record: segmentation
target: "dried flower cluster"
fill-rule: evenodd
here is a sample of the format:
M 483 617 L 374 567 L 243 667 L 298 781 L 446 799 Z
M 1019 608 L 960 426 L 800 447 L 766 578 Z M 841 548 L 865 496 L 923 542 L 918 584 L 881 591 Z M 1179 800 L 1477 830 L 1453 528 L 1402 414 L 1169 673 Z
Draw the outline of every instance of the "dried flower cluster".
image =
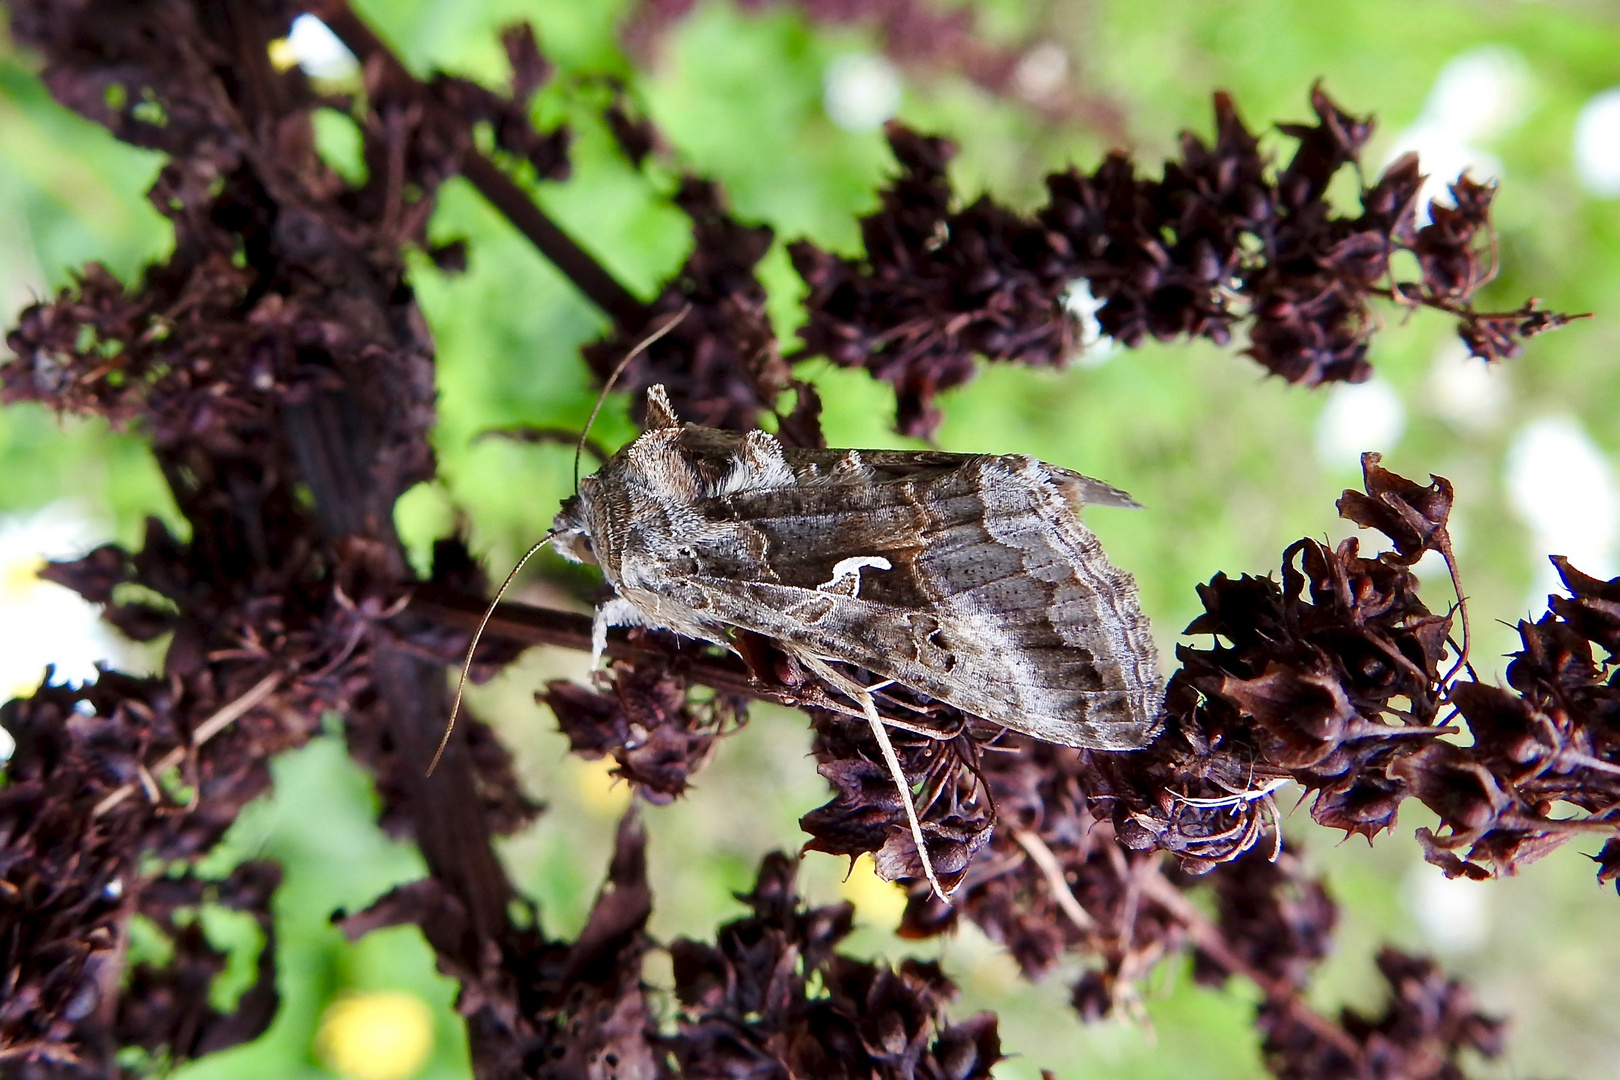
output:
M 1075 349 L 1075 321 L 1061 314 L 1070 291 L 1083 283 L 1101 305 L 1096 314 L 1102 331 L 1127 346 L 1194 335 L 1225 345 L 1238 324 L 1247 326 L 1247 353 L 1274 375 L 1306 385 L 1368 378 L 1367 343 L 1379 323 L 1372 306 L 1375 297 L 1452 312 L 1473 355 L 1490 361 L 1517 355 L 1521 340 L 1568 320 L 1527 306 L 1516 313 L 1480 313 L 1470 307 L 1473 293 L 1494 274 L 1488 217 L 1494 188 L 1463 178 L 1451 187 L 1456 207 L 1434 206 L 1430 225 L 1415 224 L 1422 178 L 1415 154 L 1398 159 L 1363 196 L 1360 215 L 1339 214 L 1325 199 L 1332 177 L 1357 161 L 1373 125 L 1341 111 L 1318 87 L 1311 95 L 1317 123 L 1281 125 L 1300 145 L 1287 167 L 1274 174 L 1228 97 L 1217 94 L 1215 143 L 1184 133 L 1181 159 L 1167 164 L 1159 180 L 1140 178 L 1130 157 L 1113 153 L 1089 175 L 1074 169 L 1047 177 L 1049 201 L 1032 215 L 1021 215 L 983 196 L 960 208 L 946 171 L 955 145 L 890 125 L 890 144 L 903 171 L 881 195 L 882 209 L 861 221 L 865 254 L 852 260 L 801 242 L 791 246 L 795 266 L 811 287 L 803 336 L 806 353 L 864 369 L 896 386 L 901 431 L 926 436 L 939 423 L 935 394 L 970 380 L 978 357 L 1041 366 L 1064 364 Z M 1397 280 L 1390 259 L 1401 250 L 1416 256 L 1419 280 Z
M 1620 750 L 1609 731 L 1613 692 L 1606 682 L 1615 659 L 1612 605 L 1617 585 L 1591 579 L 1555 558 L 1573 598 L 1552 597 L 1552 610 L 1535 624 L 1519 624 L 1524 646 L 1509 668 L 1507 689 L 1442 672 L 1453 617 L 1432 614 L 1419 598 L 1411 565 L 1431 550 L 1451 561 L 1446 522 L 1452 503 L 1451 486 L 1441 478 L 1423 486 L 1382 469 L 1375 454 L 1364 456 L 1366 494 L 1347 491 L 1339 506 L 1344 517 L 1386 533 L 1394 549 L 1371 559 L 1360 557 L 1353 539 L 1335 550 L 1304 540 L 1286 552 L 1281 586 L 1267 579 L 1215 580 L 1202 594 L 1207 611 L 1188 631 L 1213 634 L 1233 645 L 1179 650 L 1184 666 L 1172 684 L 1184 737 L 1244 761 L 1258 780 L 1287 777 L 1313 794 L 1312 816 L 1325 826 L 1370 836 L 1392 826 L 1400 800 L 1416 796 L 1442 819 L 1442 835 L 1420 832 L 1429 859 L 1452 873 L 1480 877 L 1508 873 L 1586 830 L 1612 828 Z M 1456 729 L 1440 720 L 1462 720 L 1468 745 L 1438 737 Z M 1586 812 L 1573 818 L 1553 808 L 1562 801 Z M 1604 649 L 1604 662 L 1594 660 L 1593 645 Z
M 654 804 L 665 804 L 684 794 L 689 776 L 707 761 L 719 737 L 743 722 L 747 701 L 731 694 L 719 694 L 700 706 L 689 699 L 690 679 L 677 670 L 683 646 L 676 645 L 673 655 L 655 656 L 636 664 L 621 661 L 614 666 L 610 691 L 595 691 L 567 681 L 550 682 L 541 698 L 553 711 L 572 751 L 588 758 L 614 757 L 616 764 L 615 775 L 629 782 L 641 797 Z
M 6 931 L 0 955 L 5 994 L 0 999 L 0 1062 L 33 1061 L 44 1076 L 52 1066 L 71 1067 L 88 1030 L 113 1043 L 191 1054 L 224 1048 L 260 1035 L 275 1014 L 274 941 L 267 905 L 280 871 L 262 864 L 244 864 L 225 882 L 205 883 L 189 875 L 152 877 L 150 862 L 189 862 L 214 844 L 245 804 L 268 787 L 267 756 L 286 745 L 293 733 L 264 714 L 224 736 L 234 753 L 185 760 L 187 741 L 175 727 L 174 689 L 164 681 L 133 679 L 110 672 L 83 690 L 47 686 L 28 701 L 12 701 L 0 713 L 0 722 L 18 741 L 0 801 L 4 856 L 0 866 L 0 923 Z M 209 985 L 224 963 L 194 924 L 181 929 L 172 918 L 176 908 L 199 905 L 207 892 L 211 901 L 254 913 L 268 934 L 259 979 L 228 1016 L 209 1006 Z M 129 920 L 136 913 L 147 916 L 171 941 L 174 959 L 162 969 L 146 965 L 130 973 L 132 993 L 120 993 L 121 957 Z M 148 766 L 170 752 L 182 763 L 179 773 L 157 782 Z
M 1520 630 L 1526 644 L 1509 669 L 1510 690 L 1452 677 L 1443 666 L 1452 619 L 1423 605 L 1410 566 L 1431 549 L 1449 555 L 1450 486 L 1442 479 L 1423 486 L 1391 473 L 1368 454 L 1364 492 L 1347 492 L 1339 507 L 1347 518 L 1387 531 L 1394 550 L 1365 559 L 1352 539 L 1335 550 L 1304 539 L 1285 552 L 1282 579 L 1219 576 L 1200 591 L 1206 610 L 1187 632 L 1216 636 L 1211 649 L 1182 646 L 1168 695 L 1169 728 L 1152 747 L 1125 755 L 1071 750 L 965 728 L 953 742 L 900 742 L 911 776 L 954 797 L 925 802 L 924 825 L 936 860 L 963 836 L 961 805 L 994 805 L 996 830 L 967 870 L 955 903 L 946 908 L 915 883 L 903 927 L 914 936 L 939 933 L 966 916 L 1008 947 L 1029 974 L 1047 972 L 1067 950 L 1106 961 L 1075 991 L 1085 1013 L 1129 1000 L 1132 980 L 1184 940 L 1198 922 L 1169 887 L 1189 888 L 1198 878 L 1160 873 L 1157 852 L 1173 854 L 1181 870 L 1206 877 L 1220 899 L 1221 971 L 1253 977 L 1266 991 L 1292 998 L 1305 984 L 1295 973 L 1320 961 L 1334 917 L 1332 905 L 1316 885 L 1253 855 L 1278 822 L 1271 794 L 1283 780 L 1303 787 L 1319 824 L 1371 837 L 1392 827 L 1401 801 L 1415 797 L 1441 817 L 1442 831 L 1418 830 L 1427 857 L 1449 873 L 1482 878 L 1505 874 L 1583 833 L 1615 830 L 1620 753 L 1609 738 L 1618 582 L 1598 582 L 1557 561 L 1574 598 L 1553 598 L 1554 611 Z M 842 718 L 832 721 L 857 750 L 822 739 L 817 748 L 839 797 L 804 821 L 815 846 L 851 855 L 872 849 L 895 877 L 918 874 L 894 795 L 878 786 L 877 752 Z M 1600 857 L 1600 877 L 1612 879 L 1615 842 Z M 1452 718 L 1466 724 L 1469 746 L 1441 736 L 1458 732 Z
M 1001 1056 L 995 1016 L 983 1013 L 955 1026 L 944 1020 L 943 1007 L 955 994 L 955 987 L 936 964 L 906 960 L 895 970 L 842 956 L 835 950 L 854 925 L 852 904 L 804 910 L 796 895 L 794 862 L 779 852 L 765 857 L 753 892 L 741 898 L 754 915 L 720 926 L 713 946 L 684 939 L 671 943 L 677 994 L 683 1008 L 674 1048 L 681 1075 L 699 1077 L 774 1075 L 861 1078 L 913 1077 L 946 1080 L 985 1079 Z
M 676 320 L 671 331 L 654 342 L 626 371 L 622 387 L 642 391 L 656 383 L 664 384 L 679 415 L 695 423 L 744 430 L 755 427 L 761 411 L 770 408 L 793 382 L 789 367 L 781 357 L 767 312 L 765 291 L 754 275 L 754 267 L 772 245 L 773 233 L 768 227 L 741 225 L 724 210 L 720 190 L 710 182 L 687 179 L 674 197 L 675 204 L 693 220 L 694 249 L 672 284 L 653 306 L 648 326 Z M 586 359 L 604 380 L 644 334 L 643 325 L 631 325 L 612 337 L 585 349 Z
M 111 1076 L 125 1047 L 172 1064 L 256 1037 L 275 1014 L 274 866 L 251 861 L 208 881 L 194 867 L 270 780 L 266 762 L 340 716 L 351 754 L 375 775 L 384 827 L 419 844 L 429 875 L 340 920 L 348 934 L 413 923 L 455 979 L 478 1077 L 713 1076 L 985 1077 L 1001 1055 L 994 1017 L 949 1020 L 950 982 L 931 964 L 871 965 L 840 954 L 850 909 L 801 907 L 786 856 L 767 856 L 744 916 L 706 942 L 672 942 L 676 996 L 664 1020 L 641 976 L 651 903 L 638 818 L 626 816 L 604 890 L 576 941 L 547 939 L 490 845 L 537 814 L 489 727 L 461 724 L 435 777 L 421 775 L 449 708 L 445 670 L 458 661 L 488 584 L 458 537 L 440 541 L 429 580 L 414 578 L 392 528 L 394 500 L 432 474 L 433 348 L 403 269 L 407 245 L 454 269 L 466 251 L 424 239 L 439 184 L 462 174 L 615 322 L 586 358 L 601 377 L 623 364 L 628 387 L 664 381 L 687 417 L 738 428 L 774 411 L 784 441 L 819 445 L 819 399 L 780 352 L 754 269 L 774 239 L 768 229 L 735 221 L 717 184 L 689 178 L 675 199 L 693 221 L 694 252 L 653 304 L 641 304 L 542 213 L 473 138 L 487 124 L 505 164 L 551 179 L 567 175 L 568 132 L 533 128 L 527 106 L 550 69 L 526 28 L 503 34 L 514 77 L 504 94 L 452 77 L 416 80 L 342 0 L 310 5 L 362 59 L 364 95 L 340 100 L 269 64 L 267 47 L 301 7 L 272 3 L 9 2 L 11 36 L 43 57 L 43 80 L 60 102 L 169 158 L 151 196 L 176 229 L 174 253 L 128 286 L 97 265 L 17 321 L 0 396 L 133 426 L 147 438 L 191 530 L 184 540 L 154 522 L 138 552 L 108 546 L 47 570 L 138 640 L 172 633 L 162 676 L 46 686 L 0 713 L 18 744 L 0 793 L 0 1072 L 25 1078 Z M 1087 963 L 1072 1000 L 1083 1018 L 1132 1007 L 1141 977 L 1169 955 L 1193 949 L 1201 978 L 1252 980 L 1268 1066 L 1279 1076 L 1456 1076 L 1462 1051 L 1496 1052 L 1499 1027 L 1426 960 L 1382 954 L 1392 999 L 1383 1015 L 1324 1018 L 1302 1002 L 1337 915 L 1292 848 L 1271 862 L 1275 784 L 1298 782 L 1322 824 L 1370 836 L 1388 828 L 1402 799 L 1418 797 L 1442 818 L 1425 850 L 1451 873 L 1503 873 L 1583 830 L 1612 829 L 1620 751 L 1609 735 L 1620 588 L 1559 565 L 1574 595 L 1530 626 L 1504 689 L 1455 680 L 1442 667 L 1453 620 L 1421 602 L 1410 566 L 1429 550 L 1448 556 L 1449 485 L 1407 482 L 1368 459 L 1364 493 L 1347 493 L 1341 512 L 1390 536 L 1396 548 L 1373 558 L 1303 540 L 1285 553 L 1282 580 L 1218 577 L 1200 591 L 1211 648 L 1181 648 L 1165 735 L 1148 751 L 1108 755 L 1032 743 L 891 686 L 879 701 L 938 734 L 897 733 L 935 867 L 958 891 L 950 908 L 914 887 L 902 932 L 926 937 L 968 917 L 1005 944 L 1031 978 L 1073 953 Z M 1371 297 L 1452 311 L 1477 355 L 1498 359 L 1561 316 L 1473 313 L 1468 299 L 1489 271 L 1489 191 L 1464 182 L 1415 229 L 1416 164 L 1399 162 L 1365 194 L 1359 217 L 1336 216 L 1321 195 L 1370 130 L 1317 94 L 1294 161 L 1274 177 L 1223 97 L 1213 148 L 1190 136 L 1161 181 L 1142 181 L 1126 157 L 1051 179 L 1049 206 L 1025 218 L 984 199 L 960 210 L 945 175 L 949 143 L 894 129 L 901 174 L 867 222 L 862 260 L 793 248 L 810 288 L 804 355 L 823 354 L 895 382 L 908 431 L 932 426 L 935 392 L 969 379 L 976 357 L 1060 364 L 1073 332 L 1061 301 L 1073 281 L 1090 281 L 1105 329 L 1125 343 L 1188 334 L 1223 340 L 1242 322 L 1255 359 L 1296 382 L 1362 377 Z M 921 863 L 870 732 L 769 641 L 738 638 L 743 663 L 639 630 L 609 647 L 616 660 L 603 686 L 550 685 L 544 693 L 577 754 L 609 757 L 648 803 L 677 799 L 753 696 L 803 704 L 815 723 L 818 766 L 835 795 L 802 821 L 815 849 L 875 856 L 885 877 L 916 877 Z M 224 959 L 197 930 L 196 910 L 211 904 L 249 913 L 265 934 L 253 984 L 227 1012 L 208 997 Z M 489 675 L 532 639 L 588 648 L 588 619 L 506 604 L 473 670 Z M 361 130 L 366 179 L 346 181 L 314 154 L 310 115 L 323 106 L 347 110 Z M 604 120 L 637 159 L 662 142 L 615 95 Z M 129 924 L 140 914 L 170 942 L 164 959 L 128 964 Z M 1395 250 L 1416 255 L 1420 281 L 1389 280 Z M 1599 875 L 1620 877 L 1620 844 L 1609 842 Z M 1444 739 L 1454 711 L 1474 743 Z M 670 332 L 640 355 L 631 348 L 657 326 Z M 1207 886 L 1214 917 L 1187 898 Z

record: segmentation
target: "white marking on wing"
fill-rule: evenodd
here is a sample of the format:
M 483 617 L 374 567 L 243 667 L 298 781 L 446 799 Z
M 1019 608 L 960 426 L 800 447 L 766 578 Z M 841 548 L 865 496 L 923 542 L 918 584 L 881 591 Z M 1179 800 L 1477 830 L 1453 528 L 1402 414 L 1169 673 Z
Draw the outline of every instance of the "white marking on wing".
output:
M 841 560 L 833 567 L 833 576 L 829 581 L 818 586 L 818 591 L 836 591 L 843 592 L 852 597 L 858 595 L 860 571 L 868 567 L 883 570 L 892 569 L 892 564 L 883 556 L 852 556 Z M 845 590 L 842 586 L 844 581 L 854 578 L 853 586 Z

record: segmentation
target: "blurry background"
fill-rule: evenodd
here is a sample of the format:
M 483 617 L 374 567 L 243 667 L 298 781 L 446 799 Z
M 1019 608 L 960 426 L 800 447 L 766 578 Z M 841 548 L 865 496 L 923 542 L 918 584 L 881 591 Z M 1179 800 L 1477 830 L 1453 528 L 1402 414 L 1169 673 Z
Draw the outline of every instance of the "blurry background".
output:
M 496 28 L 530 18 L 559 73 L 535 106 L 540 120 L 575 124 L 574 179 L 537 186 L 542 203 L 618 276 L 647 297 L 689 246 L 685 219 L 665 204 L 674 171 L 632 172 L 600 126 L 604 73 L 623 77 L 688 169 L 722 181 L 741 217 L 772 224 L 780 241 L 762 268 L 789 348 L 799 288 L 780 243 L 802 236 L 847 252 L 890 164 L 880 133 L 888 116 L 959 140 L 958 189 L 1033 206 L 1045 172 L 1125 146 L 1154 169 L 1185 128 L 1209 134 L 1211 91 L 1230 90 L 1251 129 L 1303 118 L 1314 79 L 1345 108 L 1380 121 L 1364 164 L 1370 179 L 1393 155 L 1415 148 L 1438 181 L 1467 168 L 1503 181 L 1496 207 L 1503 271 L 1480 306 L 1515 307 L 1528 295 L 1599 318 L 1532 342 L 1523 358 L 1494 371 L 1466 358 L 1446 319 L 1394 312 L 1373 345 L 1374 382 L 1316 393 L 1285 386 L 1236 353 L 1202 344 L 1123 351 L 1097 341 L 1065 372 L 988 368 L 969 391 L 947 396 L 940 445 L 953 450 L 1031 453 L 1127 487 L 1148 509 L 1089 518 L 1115 560 L 1136 574 L 1165 655 L 1196 611 L 1194 586 L 1218 572 L 1267 574 L 1292 539 L 1350 535 L 1332 507 L 1368 448 L 1405 475 L 1443 474 L 1458 487 L 1453 530 L 1478 637 L 1475 664 L 1500 674 L 1516 620 L 1544 610 L 1552 552 L 1601 577 L 1620 572 L 1619 370 L 1620 200 L 1620 13 L 1600 3 L 1249 0 L 989 2 L 973 5 L 981 46 L 931 48 L 870 21 L 828 25 L 816 16 L 861 5 L 708 0 L 695 6 L 627 0 L 376 0 L 356 5 L 420 74 L 435 66 L 498 83 L 507 76 Z M 452 995 L 413 929 L 382 931 L 350 947 L 327 920 L 422 872 L 416 855 L 375 829 L 370 784 L 330 736 L 276 763 L 277 792 L 242 816 L 215 865 L 258 854 L 283 860 L 281 1014 L 262 1040 L 179 1071 L 181 1077 L 460 1076 L 468 1069 Z M 1375 943 L 1437 954 L 1515 1024 L 1506 1057 L 1480 1075 L 1620 1076 L 1620 1001 L 1608 984 L 1620 962 L 1614 897 L 1593 882 L 1595 840 L 1573 843 L 1511 881 L 1452 883 L 1422 861 L 1410 831 L 1428 822 L 1412 805 L 1373 851 L 1291 817 L 1288 836 L 1324 871 L 1345 912 L 1339 950 L 1315 985 L 1318 1007 L 1375 1006 Z M 476 549 L 498 574 L 545 528 L 569 484 L 570 450 L 472 438 L 512 423 L 579 426 L 593 398 L 575 351 L 603 330 L 602 318 L 459 180 L 446 187 L 433 233 L 471 239 L 469 270 L 447 277 L 420 258 L 414 280 L 439 345 L 441 481 L 408 494 L 398 520 L 418 559 L 465 514 Z M 95 660 L 148 667 L 155 657 L 120 643 L 73 594 L 33 578 L 42 558 L 79 554 L 107 538 L 135 544 L 145 514 L 178 520 L 138 436 L 16 405 L 0 410 L 0 693 L 28 692 L 51 661 L 62 677 L 91 677 Z M 1061 977 L 1030 987 L 996 946 L 973 933 L 916 947 L 891 936 L 900 895 L 859 867 L 814 854 L 802 864 L 808 897 L 859 904 L 858 952 L 939 955 L 965 989 L 957 1013 L 996 1008 L 1007 1053 L 998 1077 L 1260 1077 L 1247 993 L 1194 988 L 1180 963 L 1161 968 L 1147 994 L 1151 1024 L 1080 1026 Z M 0 313 L 6 321 L 93 258 L 127 278 L 168 249 L 170 231 L 142 197 L 160 163 L 55 106 L 32 76 L 35 61 L 0 42 Z M 801 716 L 759 707 L 746 731 L 723 743 L 689 799 L 648 813 L 657 937 L 710 936 L 766 851 L 802 842 L 795 818 L 825 800 Z M 582 656 L 535 651 L 471 700 L 501 731 L 549 813 L 504 847 L 515 879 L 539 901 L 548 933 L 577 933 L 603 871 L 614 820 L 627 798 L 602 767 L 572 757 L 532 693 L 547 678 L 583 675 Z M 822 390 L 833 445 L 896 446 L 887 387 L 820 363 L 804 370 Z M 280 55 L 339 85 L 356 80 L 352 59 L 305 20 Z M 217 993 L 227 1001 L 250 981 L 257 931 L 223 914 L 208 931 L 240 947 Z M 356 133 L 345 116 L 323 113 L 321 148 L 340 169 L 358 169 Z M 633 434 L 615 399 L 596 432 L 612 445 Z M 894 0 L 870 7 L 910 18 L 933 7 Z M 1452 601 L 1444 573 L 1429 577 L 1433 609 Z M 985 56 L 1001 56 L 998 92 L 984 89 Z M 1287 155 L 1293 144 L 1270 132 L 1265 145 Z

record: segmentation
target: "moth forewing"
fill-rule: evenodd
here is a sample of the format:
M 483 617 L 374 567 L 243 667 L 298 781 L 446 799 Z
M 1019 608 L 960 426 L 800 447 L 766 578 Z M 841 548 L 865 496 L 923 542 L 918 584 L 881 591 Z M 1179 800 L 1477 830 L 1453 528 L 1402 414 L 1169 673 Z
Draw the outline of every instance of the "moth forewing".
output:
M 1048 476 L 1049 467 L 1027 457 L 961 457 L 944 464 L 932 453 L 915 475 L 874 479 L 842 486 L 833 474 L 789 489 L 745 490 L 698 505 L 702 527 L 685 546 L 694 564 L 689 580 L 669 583 L 671 594 L 696 603 L 700 595 L 710 616 L 829 658 L 844 660 L 986 719 L 1048 741 L 1106 749 L 1131 749 L 1150 740 L 1160 701 L 1153 643 L 1130 577 L 1107 562 L 1095 537 L 1076 520 L 1066 495 Z
M 846 662 L 974 715 L 1042 740 L 1097 749 L 1126 750 L 1145 746 L 1157 732 L 1163 696 L 1151 634 L 1130 575 L 1112 565 L 1077 513 L 1086 504 L 1136 506 L 1128 495 L 1106 483 L 1023 456 L 954 455 L 932 451 L 819 450 L 785 447 L 762 430 L 743 434 L 678 424 L 660 387 L 649 390 L 649 430 L 603 465 L 559 515 L 553 544 L 566 557 L 597 561 L 618 597 L 598 611 L 598 652 L 608 624 L 641 623 L 724 644 L 734 628 L 770 637 L 856 703 L 872 723 L 898 782 L 927 876 L 938 889 L 907 786 L 868 693 L 826 663 Z

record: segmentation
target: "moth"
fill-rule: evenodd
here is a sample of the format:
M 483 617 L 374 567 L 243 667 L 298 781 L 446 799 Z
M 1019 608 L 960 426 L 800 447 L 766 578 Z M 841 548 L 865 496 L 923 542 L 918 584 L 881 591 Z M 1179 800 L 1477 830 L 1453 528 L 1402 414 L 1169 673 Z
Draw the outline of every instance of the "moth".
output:
M 600 659 L 610 626 L 644 625 L 731 647 L 734 630 L 763 634 L 853 703 L 870 722 L 901 795 L 927 878 L 942 897 L 907 784 L 871 692 L 895 683 L 987 720 L 1047 742 L 1105 750 L 1140 749 L 1158 734 L 1163 697 L 1153 642 L 1132 576 L 1112 565 L 1079 516 L 1084 505 L 1136 507 L 1127 493 L 1095 479 L 1026 456 L 793 448 L 761 430 L 739 433 L 680 423 L 660 385 L 648 391 L 648 430 L 582 481 L 556 517 L 550 542 L 563 557 L 599 566 L 616 596 L 598 608 L 593 626 L 593 659 Z M 850 663 L 879 677 L 879 684 L 865 687 L 832 663 Z

